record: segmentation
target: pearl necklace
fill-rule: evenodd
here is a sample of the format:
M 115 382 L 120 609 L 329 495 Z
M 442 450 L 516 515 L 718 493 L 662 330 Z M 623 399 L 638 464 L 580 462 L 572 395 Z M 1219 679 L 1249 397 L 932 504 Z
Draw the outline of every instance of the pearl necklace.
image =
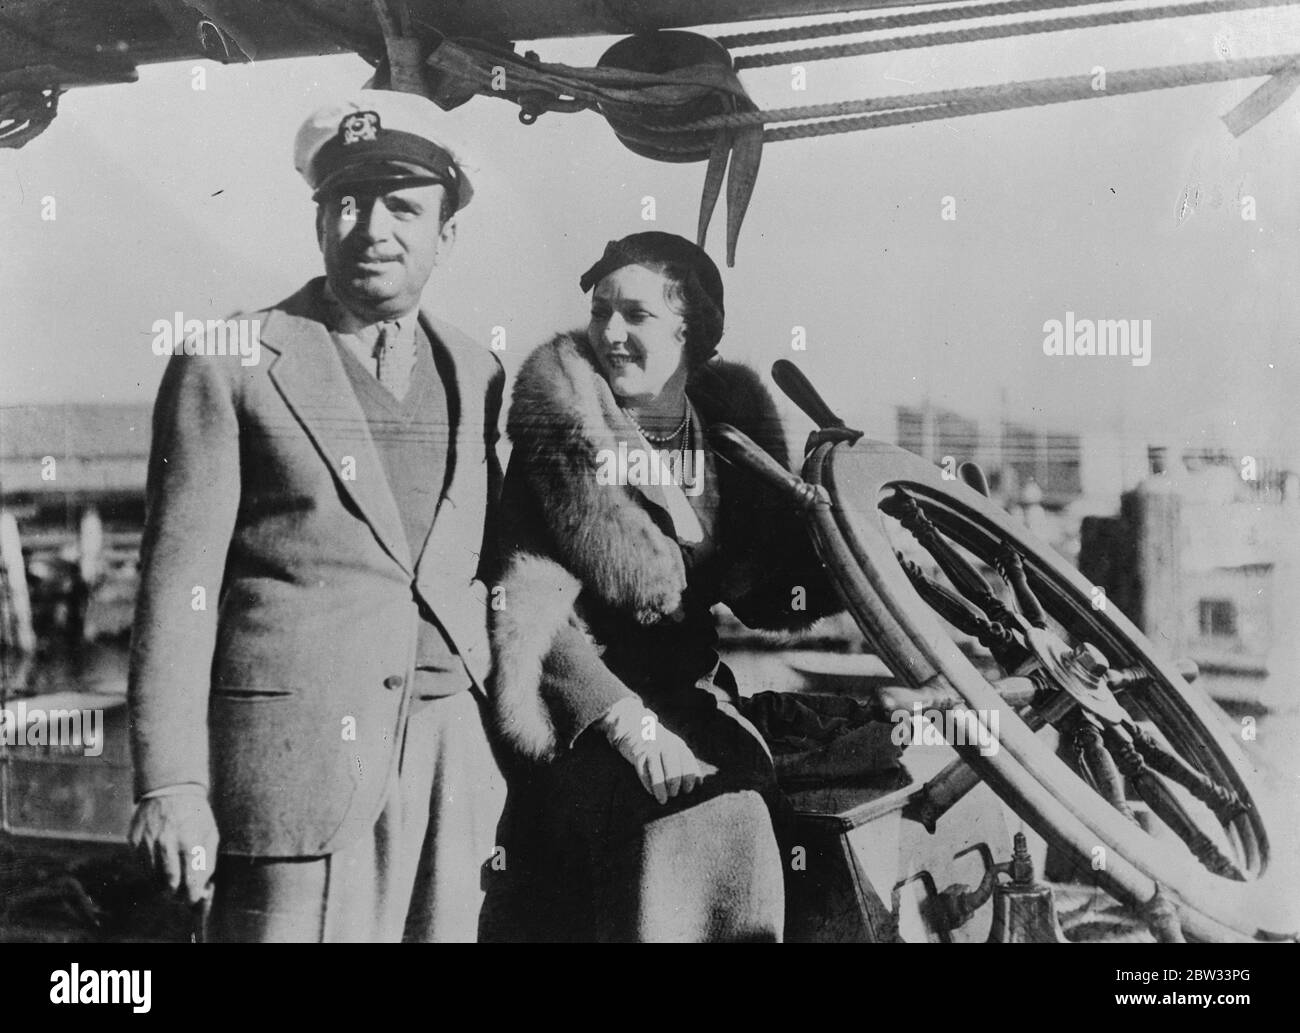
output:
M 689 404 L 687 404 L 683 418 L 676 428 L 670 433 L 663 435 L 652 434 L 643 428 L 631 411 L 621 408 L 624 413 L 640 434 L 650 443 L 662 445 L 670 442 L 686 431 L 689 439 L 689 430 L 691 423 L 691 412 Z

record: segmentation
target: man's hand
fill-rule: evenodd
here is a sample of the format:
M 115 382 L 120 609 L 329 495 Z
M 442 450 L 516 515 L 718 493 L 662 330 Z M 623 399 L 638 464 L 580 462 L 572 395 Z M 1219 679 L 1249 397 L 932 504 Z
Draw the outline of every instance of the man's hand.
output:
M 219 839 L 215 820 L 205 793 L 201 791 L 183 792 L 144 799 L 137 805 L 128 838 L 146 866 L 174 892 L 182 889 L 190 904 L 196 904 L 202 899 L 214 870 Z
M 616 704 L 601 720 L 600 725 L 610 743 L 635 769 L 645 789 L 662 805 L 680 793 L 691 793 L 702 778 L 697 759 L 687 744 L 678 736 L 660 725 L 657 716 L 636 697 L 629 697 Z

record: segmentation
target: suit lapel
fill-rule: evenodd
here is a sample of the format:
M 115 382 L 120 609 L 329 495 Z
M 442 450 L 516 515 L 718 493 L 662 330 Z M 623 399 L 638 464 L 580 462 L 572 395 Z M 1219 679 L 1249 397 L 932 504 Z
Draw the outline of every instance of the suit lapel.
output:
M 396 502 L 388 483 L 362 407 L 357 399 L 330 334 L 320 318 L 314 282 L 298 293 L 284 308 L 272 310 L 262 331 L 262 343 L 278 354 L 267 374 L 318 450 L 340 489 L 350 498 L 370 526 L 381 545 L 408 574 L 413 573 L 410 550 Z M 344 462 L 349 456 L 353 461 L 349 467 Z
M 468 395 L 465 389 L 464 372 L 446 341 L 447 334 L 438 332 L 442 325 L 422 310 L 420 314 L 421 326 L 431 343 L 436 370 L 447 400 L 448 434 L 447 474 L 435 519 L 415 561 L 415 568 L 418 572 L 425 556 L 437 557 L 443 554 L 442 539 L 451 525 L 468 472 L 462 460 L 465 450 L 461 445 L 466 422 L 463 410 Z M 444 534 L 438 533 L 441 525 Z

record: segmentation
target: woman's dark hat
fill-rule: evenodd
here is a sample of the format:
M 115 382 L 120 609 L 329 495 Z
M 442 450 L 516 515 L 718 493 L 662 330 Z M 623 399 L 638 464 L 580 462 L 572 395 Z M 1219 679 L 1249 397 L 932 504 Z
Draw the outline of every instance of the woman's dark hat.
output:
M 681 236 L 661 231 L 648 231 L 630 235 L 617 241 L 609 241 L 600 260 L 582 275 L 579 285 L 584 293 L 590 290 L 610 273 L 629 265 L 652 265 L 667 263 L 683 266 L 694 272 L 702 288 L 721 314 L 725 314 L 723 301 L 724 295 L 722 279 L 716 264 L 701 247 Z

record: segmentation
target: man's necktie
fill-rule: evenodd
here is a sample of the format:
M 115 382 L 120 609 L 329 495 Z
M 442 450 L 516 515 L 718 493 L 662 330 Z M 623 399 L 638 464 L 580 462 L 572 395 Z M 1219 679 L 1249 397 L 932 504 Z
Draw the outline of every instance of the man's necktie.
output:
M 405 396 L 409 381 L 409 368 L 401 362 L 401 358 L 398 354 L 398 337 L 396 324 L 382 323 L 372 352 L 376 363 L 375 371 L 380 383 L 399 399 Z

